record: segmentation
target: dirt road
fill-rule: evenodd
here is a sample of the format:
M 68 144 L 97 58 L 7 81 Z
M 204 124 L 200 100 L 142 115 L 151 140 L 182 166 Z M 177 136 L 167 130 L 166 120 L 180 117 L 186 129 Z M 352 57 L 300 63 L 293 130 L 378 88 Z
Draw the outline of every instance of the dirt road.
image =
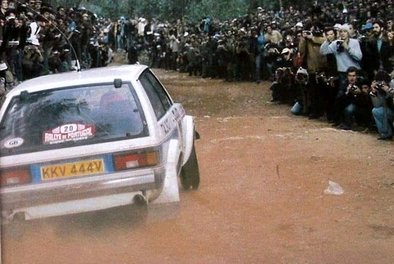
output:
M 313 121 L 290 115 L 288 106 L 269 104 L 268 84 L 234 83 L 190 77 L 186 75 L 156 70 L 175 100 L 183 103 L 188 113 L 195 115 L 197 128 L 202 137 L 197 144 L 197 154 L 200 162 L 201 184 L 199 191 L 182 192 L 179 207 L 160 217 L 148 215 L 143 211 L 128 207 L 99 213 L 34 221 L 22 224 L 23 235 L 18 234 L 21 230 L 3 230 L 3 264 L 38 264 L 166 263 L 394 263 L 394 142 L 384 142 L 376 140 L 376 134 L 336 130 L 323 121 Z M 330 180 L 337 183 L 345 190 L 342 195 L 325 194 Z

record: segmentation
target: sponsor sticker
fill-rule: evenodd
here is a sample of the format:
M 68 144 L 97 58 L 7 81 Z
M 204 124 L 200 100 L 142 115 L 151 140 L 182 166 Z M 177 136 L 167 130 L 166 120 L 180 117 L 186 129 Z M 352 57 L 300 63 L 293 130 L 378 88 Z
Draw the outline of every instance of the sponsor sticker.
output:
M 169 115 L 159 123 L 161 130 L 166 134 L 168 134 L 172 129 L 176 127 L 178 122 L 185 116 L 185 112 L 184 108 L 179 105 L 177 105 L 173 107 Z
M 17 137 L 19 138 L 13 138 L 6 141 L 5 140 L 4 147 L 9 149 L 11 148 L 15 148 L 20 146 L 24 143 L 24 139 Z
M 95 126 L 93 125 L 83 124 L 72 123 L 68 124 L 65 124 L 55 128 L 48 130 L 43 133 L 43 144 L 55 144 L 73 141 L 85 140 L 94 137 L 95 133 Z

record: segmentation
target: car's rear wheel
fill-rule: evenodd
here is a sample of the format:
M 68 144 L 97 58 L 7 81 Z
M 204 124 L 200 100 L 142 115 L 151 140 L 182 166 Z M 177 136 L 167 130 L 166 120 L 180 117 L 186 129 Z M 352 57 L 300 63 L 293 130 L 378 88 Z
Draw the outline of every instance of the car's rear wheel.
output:
M 194 190 L 198 189 L 200 181 L 200 178 L 199 169 L 197 157 L 194 144 L 193 145 L 193 146 L 189 159 L 181 169 L 180 178 L 182 186 L 185 190 Z

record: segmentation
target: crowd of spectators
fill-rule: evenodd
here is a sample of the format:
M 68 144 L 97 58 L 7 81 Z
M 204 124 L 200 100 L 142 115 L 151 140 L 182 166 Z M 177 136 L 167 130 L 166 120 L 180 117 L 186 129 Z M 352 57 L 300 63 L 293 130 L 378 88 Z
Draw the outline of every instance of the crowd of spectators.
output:
M 1 0 L 0 11 L 0 78 L 5 85 L 10 87 L 22 81 L 42 75 L 73 70 L 79 67 L 84 68 L 104 66 L 110 62 L 110 48 L 108 44 L 109 31 L 113 28 L 113 23 L 107 19 L 100 19 L 86 9 L 67 8 L 60 6 L 56 8 L 39 0 L 18 1 L 8 0 Z M 76 63 L 76 56 L 81 65 Z
M 259 7 L 251 13 L 229 20 L 223 21 L 207 16 L 196 24 L 184 18 L 169 22 L 140 16 L 130 17 L 120 17 L 118 21 L 99 18 L 87 10 L 60 7 L 54 8 L 38 0 L 20 1 L 2 0 L 0 11 L 0 35 L 1 47 L 0 75 L 8 82 L 17 83 L 26 79 L 45 74 L 73 70 L 75 66 L 75 54 L 84 68 L 104 66 L 110 62 L 112 50 L 126 54 L 129 63 L 141 61 L 152 67 L 178 71 L 205 78 L 220 78 L 226 81 L 249 81 L 259 83 L 263 80 L 271 81 L 272 101 L 290 104 L 292 113 L 313 118 L 324 117 L 335 126 L 341 129 L 378 129 L 380 139 L 391 139 L 393 135 L 393 73 L 393 4 L 391 0 L 371 2 L 366 0 L 336 1 L 318 1 L 311 8 L 284 7 L 276 11 Z
M 125 29 L 123 34 L 117 36 L 118 47 L 127 49 L 130 63 L 137 61 L 141 46 L 148 50 L 150 66 L 179 71 L 205 78 L 219 78 L 229 81 L 250 81 L 260 83 L 262 79 L 271 81 L 272 101 L 290 104 L 292 113 L 313 118 L 324 118 L 334 126 L 346 130 L 377 130 L 382 140 L 393 139 L 393 105 L 394 85 L 392 81 L 394 60 L 393 55 L 394 34 L 393 27 L 393 4 L 390 0 L 375 2 L 358 0 L 344 2 L 322 1 L 308 9 L 301 9 L 291 6 L 278 11 L 268 10 L 258 7 L 253 13 L 227 21 L 220 21 L 207 16 L 198 23 L 190 23 L 182 19 L 174 23 L 162 22 L 143 18 L 123 19 L 119 25 Z

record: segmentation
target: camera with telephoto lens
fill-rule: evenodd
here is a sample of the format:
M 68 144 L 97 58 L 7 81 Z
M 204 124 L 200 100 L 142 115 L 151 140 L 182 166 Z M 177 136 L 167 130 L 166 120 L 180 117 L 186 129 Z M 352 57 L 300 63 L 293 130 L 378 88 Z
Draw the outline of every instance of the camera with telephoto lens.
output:
M 339 53 L 344 51 L 343 40 L 337 40 L 336 45 L 337 43 L 337 52 L 339 52 Z
M 295 82 L 299 84 L 304 84 L 304 85 L 308 83 L 308 75 L 307 75 L 303 73 L 296 73 L 295 78 Z
M 316 79 L 316 83 L 319 84 L 323 84 L 327 82 L 327 78 L 324 72 L 319 72 L 321 73 L 317 73 L 315 79 Z
M 376 89 L 380 90 L 381 92 L 383 90 L 384 84 L 383 82 L 378 82 L 376 85 Z
M 312 32 L 312 35 L 315 36 L 323 36 L 324 31 L 323 30 L 319 28 L 315 28 Z
M 386 93 L 383 88 L 384 87 L 384 83 L 382 82 L 377 82 L 375 86 L 376 91 L 374 92 L 371 91 L 370 94 L 372 96 L 377 96 L 378 94 L 385 95 L 386 95 Z
M 350 90 L 351 92 L 355 92 L 357 90 L 357 86 L 353 85 L 351 85 Z

